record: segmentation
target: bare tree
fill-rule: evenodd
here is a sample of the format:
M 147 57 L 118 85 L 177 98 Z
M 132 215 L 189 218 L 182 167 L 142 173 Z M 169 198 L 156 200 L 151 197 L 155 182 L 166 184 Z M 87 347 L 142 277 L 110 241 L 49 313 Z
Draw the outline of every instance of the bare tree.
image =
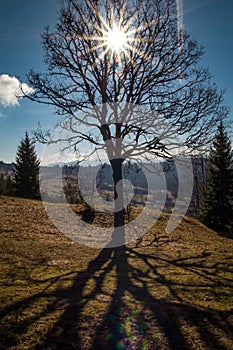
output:
M 122 202 L 121 193 L 116 191 L 116 185 L 122 178 L 122 164 L 125 159 L 138 160 L 143 157 L 149 160 L 156 157 L 169 157 L 177 146 L 175 138 L 178 134 L 189 153 L 205 149 L 214 137 L 217 121 L 227 112 L 222 103 L 222 92 L 218 92 L 216 86 L 212 83 L 208 69 L 201 68 L 200 61 L 204 49 L 177 25 L 177 12 L 175 0 L 117 0 L 113 1 L 101 0 L 65 0 L 61 2 L 60 14 L 54 30 L 47 28 L 43 36 L 46 63 L 48 68 L 47 73 L 41 74 L 31 71 L 28 78 L 35 91 L 29 98 L 38 102 L 53 105 L 56 109 L 56 113 L 64 118 L 60 123 L 61 127 L 70 132 L 69 145 L 77 149 L 82 141 L 87 141 L 97 149 L 104 149 L 113 169 L 115 199 L 119 198 L 118 205 Z M 115 211 L 115 227 L 123 226 L 124 221 L 123 209 Z M 36 136 L 43 142 L 49 141 L 39 130 Z M 89 132 L 83 132 L 83 126 L 89 128 Z

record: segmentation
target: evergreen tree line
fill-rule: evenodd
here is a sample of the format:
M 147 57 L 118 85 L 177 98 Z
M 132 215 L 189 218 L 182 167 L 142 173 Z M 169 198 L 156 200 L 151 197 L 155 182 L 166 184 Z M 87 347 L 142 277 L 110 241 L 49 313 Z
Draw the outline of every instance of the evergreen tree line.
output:
M 39 184 L 39 172 L 40 162 L 37 157 L 33 143 L 30 139 L 27 131 L 24 139 L 22 139 L 19 145 L 16 156 L 16 160 L 13 172 L 13 178 L 9 174 L 6 178 L 2 173 L 0 179 L 0 195 L 7 195 L 16 196 L 24 198 L 35 199 L 40 199 Z
M 218 130 L 210 152 L 206 180 L 202 195 L 201 208 L 199 214 L 201 221 L 209 227 L 221 233 L 230 232 L 233 234 L 233 152 L 231 146 L 231 141 L 226 131 L 222 122 L 221 122 L 218 128 Z

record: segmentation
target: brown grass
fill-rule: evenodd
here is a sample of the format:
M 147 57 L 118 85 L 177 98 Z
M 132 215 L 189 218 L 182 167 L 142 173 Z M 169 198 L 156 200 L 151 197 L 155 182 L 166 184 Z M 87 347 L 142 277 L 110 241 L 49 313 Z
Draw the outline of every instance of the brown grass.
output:
M 232 337 L 233 333 L 233 240 L 219 236 L 192 218 L 186 217 L 175 231 L 169 235 L 164 234 L 168 214 L 162 215 L 155 226 L 145 235 L 141 241 L 119 249 L 109 249 L 97 250 L 73 242 L 59 232 L 49 220 L 40 202 L 13 198 L 0 197 L 1 279 L 1 305 L 0 349 L 22 350 L 87 349 L 145 349 L 149 350 L 160 349 L 233 349 Z M 108 221 L 105 215 L 97 214 L 94 223 L 107 225 Z M 84 209 L 75 207 L 76 211 Z

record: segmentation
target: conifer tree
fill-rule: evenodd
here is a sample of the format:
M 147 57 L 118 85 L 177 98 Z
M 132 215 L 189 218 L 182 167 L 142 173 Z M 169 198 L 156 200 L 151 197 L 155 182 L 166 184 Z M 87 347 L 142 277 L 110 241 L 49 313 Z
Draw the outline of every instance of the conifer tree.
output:
M 16 195 L 25 198 L 29 198 L 34 199 L 39 198 L 39 168 L 40 162 L 37 157 L 34 146 L 28 135 L 27 131 L 24 139 L 22 139 L 18 148 L 14 173 L 15 186 L 16 190 Z
M 12 196 L 10 195 L 14 195 L 14 183 L 10 175 L 9 174 L 5 180 L 5 195 Z
M 9 196 L 14 194 L 14 183 L 10 175 L 9 174 L 6 178 L 2 172 L 0 175 L 0 195 L 9 195 Z
M 229 137 L 222 122 L 221 122 L 218 129 L 210 154 L 205 188 L 203 192 L 201 209 L 200 214 L 200 219 L 208 226 L 219 232 L 225 232 L 231 230 L 233 227 L 233 153 L 231 147 L 231 142 Z

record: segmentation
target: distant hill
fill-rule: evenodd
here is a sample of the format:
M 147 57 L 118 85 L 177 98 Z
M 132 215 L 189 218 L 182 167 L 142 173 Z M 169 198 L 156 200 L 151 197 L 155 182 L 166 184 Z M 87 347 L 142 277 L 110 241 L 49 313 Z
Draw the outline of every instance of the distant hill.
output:
M 111 166 L 107 164 L 96 166 L 90 166 L 73 165 L 69 164 L 55 164 L 51 166 L 41 167 L 43 176 L 47 177 L 49 179 L 55 178 L 62 168 L 63 179 L 68 177 L 72 182 L 77 184 L 77 178 L 80 171 L 80 178 L 83 178 L 87 186 L 93 187 L 93 179 L 95 179 L 97 188 L 104 191 L 113 191 L 113 183 Z M 160 163 L 161 165 L 159 174 L 153 173 L 149 175 L 156 184 L 156 191 L 162 192 L 166 191 L 167 195 L 166 205 L 170 208 L 174 205 L 177 196 L 179 184 L 179 180 L 176 167 L 174 162 L 165 161 Z M 198 211 L 200 205 L 202 189 L 205 179 L 208 162 L 207 158 L 201 157 L 195 157 L 192 161 L 193 165 L 194 187 L 192 201 L 190 207 L 190 212 L 194 213 Z M 134 188 L 135 193 L 142 195 L 147 194 L 148 183 L 145 175 L 138 165 L 132 163 L 128 165 L 126 161 L 123 172 L 125 179 L 129 180 Z M 0 174 L 2 173 L 5 177 L 10 175 L 12 177 L 15 164 L 13 163 L 5 163 L 0 160 Z M 163 176 L 164 180 L 161 180 Z
M 113 187 L 112 168 L 108 163 L 96 166 L 86 166 L 66 164 L 64 165 L 57 165 L 42 167 L 42 178 L 46 179 L 50 184 L 50 191 L 47 200 L 52 201 L 60 201 L 56 188 L 56 183 L 54 183 L 54 179 L 61 175 L 62 171 L 63 179 L 67 181 L 66 189 L 69 193 L 70 203 L 76 203 L 76 197 L 77 183 L 81 181 L 81 187 L 89 196 L 93 196 L 93 188 L 96 187 L 103 197 L 110 198 L 113 191 Z M 153 183 L 154 193 L 158 198 L 166 193 L 166 203 L 165 207 L 169 210 L 174 206 L 177 197 L 180 181 L 186 181 L 186 177 L 179 179 L 175 162 L 171 161 L 163 161 L 151 172 L 147 173 L 147 179 L 144 173 L 136 163 L 129 163 L 125 162 L 123 169 L 123 178 L 127 180 L 132 184 L 136 202 L 144 202 L 145 197 L 148 193 L 148 185 L 147 180 Z M 197 157 L 192 159 L 193 169 L 193 177 L 194 183 L 192 200 L 189 209 L 189 214 L 194 215 L 198 212 L 200 204 L 202 190 L 205 180 L 207 165 L 207 159 L 203 157 Z M 144 164 L 145 168 L 148 165 Z M 45 192 L 47 193 L 46 187 Z
M 2 173 L 5 175 L 3 176 L 8 176 L 8 175 L 12 176 L 13 174 L 13 172 L 15 164 L 13 162 L 11 163 L 5 163 L 2 161 L 0 161 L 0 173 Z

